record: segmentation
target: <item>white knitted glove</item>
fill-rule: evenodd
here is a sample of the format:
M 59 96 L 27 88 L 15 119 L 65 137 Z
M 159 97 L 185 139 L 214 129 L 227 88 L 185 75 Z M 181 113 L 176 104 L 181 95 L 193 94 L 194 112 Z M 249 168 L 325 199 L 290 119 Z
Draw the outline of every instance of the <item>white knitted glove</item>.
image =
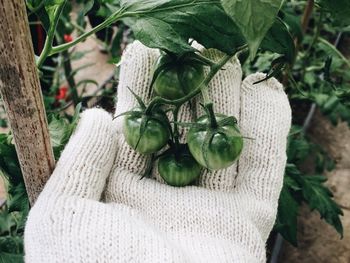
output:
M 146 158 L 138 154 L 124 143 L 119 120 L 113 122 L 110 116 L 102 110 L 94 109 L 84 112 L 77 128 L 61 157 L 54 172 L 29 215 L 25 233 L 26 262 L 224 262 L 265 262 L 265 243 L 274 223 L 286 159 L 286 139 L 290 127 L 291 115 L 289 103 L 281 85 L 274 78 L 256 85 L 251 84 L 263 78 L 263 74 L 251 75 L 241 82 L 242 75 L 239 63 L 235 58 L 211 82 L 210 89 L 216 112 L 238 117 L 242 134 L 256 140 L 245 140 L 243 152 L 237 165 L 222 171 L 203 174 L 199 183 L 201 187 L 193 186 L 175 188 L 147 178 L 140 180 L 140 174 L 145 170 Z M 147 100 L 151 72 L 159 51 L 146 48 L 137 41 L 128 47 L 122 62 L 116 114 L 129 110 L 137 103 L 126 88 L 127 86 Z M 216 51 L 203 51 L 205 55 L 216 61 L 221 56 Z M 192 119 L 187 109 L 181 113 L 182 121 Z M 104 190 L 105 203 L 100 202 Z

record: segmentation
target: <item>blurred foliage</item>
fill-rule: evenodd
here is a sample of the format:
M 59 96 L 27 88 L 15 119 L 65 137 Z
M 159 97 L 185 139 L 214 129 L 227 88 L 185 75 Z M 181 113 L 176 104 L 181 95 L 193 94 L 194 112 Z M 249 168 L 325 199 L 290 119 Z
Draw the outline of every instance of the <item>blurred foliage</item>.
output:
M 308 1 L 286 1 L 279 14 L 280 19 L 286 24 L 296 44 L 296 52 L 293 58 L 282 62 L 282 66 L 276 68 L 280 60 L 280 55 L 262 50 L 255 60 L 244 64 L 245 73 L 252 73 L 258 71 L 267 72 L 268 76 L 275 76 L 285 85 L 292 106 L 294 125 L 288 140 L 288 162 L 285 173 L 285 179 L 279 202 L 278 215 L 274 229 L 293 245 L 297 246 L 297 219 L 300 206 L 304 203 L 308 205 L 310 209 L 318 211 L 321 218 L 334 227 L 341 237 L 343 236 L 343 229 L 340 217 L 344 214 L 333 199 L 333 194 L 325 183 L 327 179 L 323 173 L 333 170 L 336 164 L 320 146 L 312 143 L 312 139 L 307 133 L 308 123 L 304 123 L 307 117 L 312 117 L 312 105 L 314 105 L 335 125 L 344 120 L 350 125 L 350 61 L 340 52 L 339 47 L 342 41 L 349 38 L 350 20 L 350 1 L 337 1 L 319 0 L 313 9 L 308 28 L 303 29 L 301 25 L 302 15 Z M 277 32 L 275 38 L 286 39 Z M 305 164 L 309 167 L 306 171 Z

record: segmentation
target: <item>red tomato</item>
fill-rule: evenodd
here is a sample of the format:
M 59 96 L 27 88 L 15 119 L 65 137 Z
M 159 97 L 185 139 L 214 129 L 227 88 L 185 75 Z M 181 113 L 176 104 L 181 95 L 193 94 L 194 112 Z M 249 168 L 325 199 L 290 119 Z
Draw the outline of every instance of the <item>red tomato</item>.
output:
M 55 96 L 56 100 L 64 100 L 66 98 L 68 90 L 68 87 L 66 86 L 61 86 L 58 91 L 57 95 Z
M 68 43 L 73 41 L 73 37 L 69 34 L 64 34 L 64 40 L 67 44 Z

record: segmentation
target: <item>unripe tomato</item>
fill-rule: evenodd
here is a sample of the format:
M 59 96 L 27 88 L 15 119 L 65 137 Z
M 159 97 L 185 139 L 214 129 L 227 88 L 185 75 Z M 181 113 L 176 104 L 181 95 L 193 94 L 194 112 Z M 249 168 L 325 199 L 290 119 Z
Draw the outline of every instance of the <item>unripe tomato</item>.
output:
M 166 118 L 165 114 L 159 112 L 155 113 L 151 116 L 144 116 L 140 109 L 139 114 L 132 114 L 126 115 L 124 119 L 123 132 L 125 138 L 127 143 L 134 149 L 138 152 L 144 154 L 149 154 L 154 153 L 158 151 L 164 147 L 167 143 L 170 137 L 170 132 L 166 122 L 160 120 Z M 144 130 L 143 133 L 141 132 L 142 122 L 145 122 Z
M 65 30 L 64 28 L 65 33 L 69 35 L 74 31 L 74 27 L 73 26 L 70 22 L 68 22 L 64 23 Z
M 201 117 L 197 121 L 197 123 L 202 124 L 208 124 L 208 125 L 195 126 L 190 129 L 187 136 L 187 142 L 191 153 L 198 163 L 211 170 L 217 170 L 226 168 L 232 165 L 241 153 L 243 146 L 243 139 L 237 125 L 233 123 L 228 124 L 212 129 L 209 124 L 209 118 L 206 115 Z M 220 114 L 216 114 L 216 118 L 218 122 L 227 116 Z
M 156 65 L 156 68 L 160 67 L 165 64 L 168 65 L 163 68 L 157 76 L 153 86 L 154 89 L 157 94 L 158 95 L 163 98 L 173 100 L 179 99 L 183 97 L 188 94 L 195 89 L 200 85 L 204 78 L 204 73 L 203 66 L 198 63 L 188 60 L 170 62 L 170 57 L 166 55 L 160 57 Z
M 194 181 L 199 177 L 201 171 L 201 167 L 192 156 L 188 150 L 187 146 L 183 146 L 184 148 L 180 150 L 174 151 L 171 150 L 169 151 L 159 159 L 158 166 L 158 170 L 160 175 L 164 180 L 168 184 L 174 186 L 180 187 L 188 185 Z

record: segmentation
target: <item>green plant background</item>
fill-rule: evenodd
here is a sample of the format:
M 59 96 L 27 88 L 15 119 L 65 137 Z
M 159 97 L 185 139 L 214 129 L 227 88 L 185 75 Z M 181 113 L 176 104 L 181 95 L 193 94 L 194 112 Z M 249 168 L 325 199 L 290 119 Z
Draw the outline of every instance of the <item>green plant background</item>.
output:
M 76 83 L 75 76 L 91 64 L 72 70 L 71 62 L 82 58 L 87 54 L 67 48 L 75 43 L 64 43 L 64 35 L 75 34 L 80 41 L 88 37 L 87 16 L 92 24 L 96 21 L 108 25 L 96 33 L 96 38 L 110 58 L 110 63 L 119 63 L 123 48 L 136 37 L 149 46 L 156 46 L 169 51 L 184 52 L 192 49 L 188 44 L 188 37 L 194 37 L 207 47 L 214 47 L 229 53 L 247 42 L 250 48 L 249 52 L 241 53 L 240 58 L 245 74 L 258 71 L 268 72 L 267 77 L 276 77 L 284 84 L 294 110 L 293 115 L 294 122 L 288 141 L 288 162 L 274 230 L 279 233 L 293 245 L 297 245 L 296 231 L 299 208 L 303 203 L 320 213 L 321 218 L 334 227 L 340 236 L 344 235 L 341 220 L 342 211 L 333 199 L 332 192 L 325 185 L 326 178 L 324 173 L 333 169 L 336 164 L 321 147 L 313 143 L 307 131 L 305 120 L 311 107 L 317 107 L 335 125 L 342 120 L 350 124 L 350 62 L 341 52 L 338 47 L 341 41 L 349 37 L 350 27 L 350 2 L 346 0 L 336 1 L 325 0 L 313 1 L 284 1 L 281 8 L 281 1 L 229 1 L 216 1 L 210 5 L 205 0 L 174 0 L 170 2 L 165 0 L 152 1 L 84 0 L 77 1 L 74 5 L 69 1 L 60 0 L 52 1 L 27 0 L 29 20 L 32 28 L 42 25 L 44 35 L 48 34 L 49 41 L 47 50 L 38 55 L 38 64 L 41 72 L 40 76 L 46 109 L 48 113 L 50 133 L 57 159 L 72 133 L 77 122 L 80 109 L 87 107 L 90 101 L 97 98 L 108 110 L 112 110 L 113 98 L 117 84 L 118 73 L 101 86 L 89 79 Z M 1 174 L 5 180 L 8 194 L 6 203 L 2 205 L 0 213 L 0 262 L 23 262 L 23 233 L 25 221 L 29 210 L 29 205 L 11 133 L 0 135 L 0 162 Z M 301 22 L 305 17 L 304 13 L 306 6 L 314 1 L 308 28 L 302 28 Z M 84 87 L 91 82 L 98 87 L 99 95 L 84 95 Z M 182 11 L 191 9 L 200 23 L 195 29 L 196 34 L 192 36 L 190 25 L 194 16 Z M 68 82 L 68 94 L 66 99 L 57 99 L 57 95 L 64 82 Z M 151 35 L 156 24 L 158 33 L 165 35 L 170 31 L 174 33 L 171 41 Z M 114 18 L 120 14 L 120 6 L 124 7 L 124 12 L 130 15 L 123 20 L 116 22 Z M 307 172 L 303 168 L 306 157 L 311 158 L 313 165 Z M 222 41 L 211 41 L 218 38 L 223 27 L 226 31 Z M 64 110 L 73 105 L 75 109 L 75 114 L 69 114 Z M 78 12 L 77 19 L 73 21 L 70 14 L 73 9 Z M 222 18 L 214 22 L 207 18 L 215 15 Z M 175 26 L 172 22 L 175 17 L 183 22 Z M 144 35 L 140 24 L 147 27 L 148 34 Z M 1 127 L 7 127 L 6 119 L 1 119 Z M 34 47 L 39 40 L 33 32 Z M 203 4 L 207 8 L 197 8 Z M 55 16 L 56 12 L 61 12 L 60 16 Z

